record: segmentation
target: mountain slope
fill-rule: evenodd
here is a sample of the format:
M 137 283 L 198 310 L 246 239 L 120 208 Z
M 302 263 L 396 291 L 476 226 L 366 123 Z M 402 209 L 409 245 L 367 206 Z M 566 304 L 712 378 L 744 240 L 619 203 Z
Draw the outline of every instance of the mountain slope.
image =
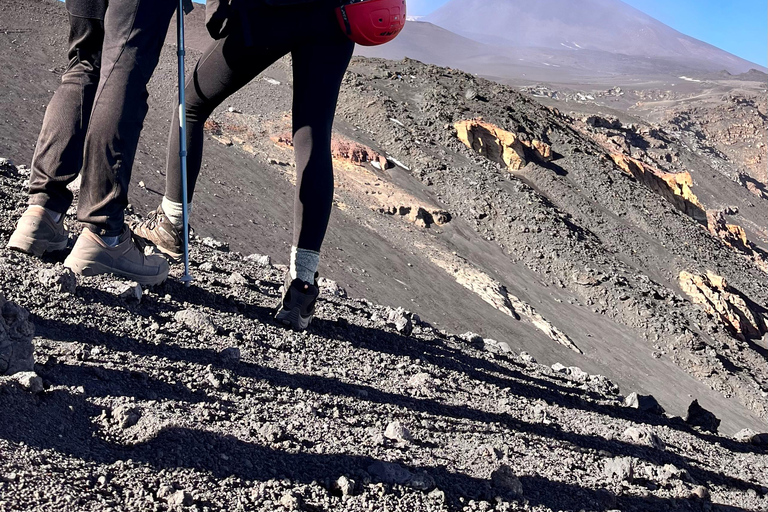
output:
M 704 70 L 716 70 L 725 69 L 733 73 L 745 72 L 752 68 L 766 69 L 703 42 L 682 34 L 619 0 L 584 0 L 577 2 L 566 0 L 544 0 L 533 2 L 521 0 L 452 0 L 424 19 L 470 39 L 489 44 L 512 47 L 541 47 L 556 50 L 568 50 L 576 53 L 587 50 L 658 59 L 689 68 Z

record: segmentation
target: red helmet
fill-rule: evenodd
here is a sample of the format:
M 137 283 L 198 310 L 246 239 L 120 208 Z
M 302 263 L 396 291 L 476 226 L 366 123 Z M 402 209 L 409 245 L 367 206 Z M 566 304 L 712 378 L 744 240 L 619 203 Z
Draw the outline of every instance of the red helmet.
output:
M 390 41 L 398 35 L 405 25 L 406 9 L 406 0 L 343 0 L 342 5 L 336 10 L 338 19 L 342 29 L 351 40 L 360 45 L 369 46 L 381 45 Z

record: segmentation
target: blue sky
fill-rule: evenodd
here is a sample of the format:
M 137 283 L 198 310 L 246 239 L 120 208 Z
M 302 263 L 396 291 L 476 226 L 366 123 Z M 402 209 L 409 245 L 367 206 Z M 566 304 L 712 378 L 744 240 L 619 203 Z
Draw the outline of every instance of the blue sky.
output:
M 768 67 L 768 2 L 764 0 L 624 0 L 625 2 L 683 33 L 711 44 L 746 59 Z M 425 15 L 444 4 L 448 0 L 408 0 L 409 15 Z

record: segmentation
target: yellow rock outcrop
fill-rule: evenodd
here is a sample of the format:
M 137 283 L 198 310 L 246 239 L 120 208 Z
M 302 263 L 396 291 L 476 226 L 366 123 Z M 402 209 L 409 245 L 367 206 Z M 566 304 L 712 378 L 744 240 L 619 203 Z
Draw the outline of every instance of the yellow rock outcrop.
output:
M 688 295 L 694 303 L 702 305 L 707 312 L 721 320 L 734 337 L 743 341 L 747 339 L 759 339 L 767 332 L 766 325 L 766 319 L 750 307 L 747 300 L 741 293 L 729 286 L 724 278 L 708 271 L 706 275 L 698 275 L 684 271 L 679 274 L 679 283 L 682 291 Z
M 505 130 L 481 119 L 459 121 L 454 124 L 459 140 L 471 149 L 491 160 L 504 166 L 511 171 L 517 171 L 523 168 L 528 162 L 526 158 L 526 148 L 540 160 L 546 162 L 552 160 L 552 151 L 550 145 L 538 140 L 522 140 L 519 135 Z

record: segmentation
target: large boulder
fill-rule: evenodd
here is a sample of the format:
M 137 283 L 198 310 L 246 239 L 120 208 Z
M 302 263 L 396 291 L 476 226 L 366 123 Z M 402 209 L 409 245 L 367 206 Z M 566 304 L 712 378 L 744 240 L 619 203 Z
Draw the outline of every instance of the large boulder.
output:
M 28 311 L 14 303 L 6 300 L 4 296 L 0 293 L 0 375 L 12 375 L 18 372 L 27 372 L 33 370 L 34 364 L 32 339 L 34 335 L 34 325 L 28 320 L 29 316 Z

